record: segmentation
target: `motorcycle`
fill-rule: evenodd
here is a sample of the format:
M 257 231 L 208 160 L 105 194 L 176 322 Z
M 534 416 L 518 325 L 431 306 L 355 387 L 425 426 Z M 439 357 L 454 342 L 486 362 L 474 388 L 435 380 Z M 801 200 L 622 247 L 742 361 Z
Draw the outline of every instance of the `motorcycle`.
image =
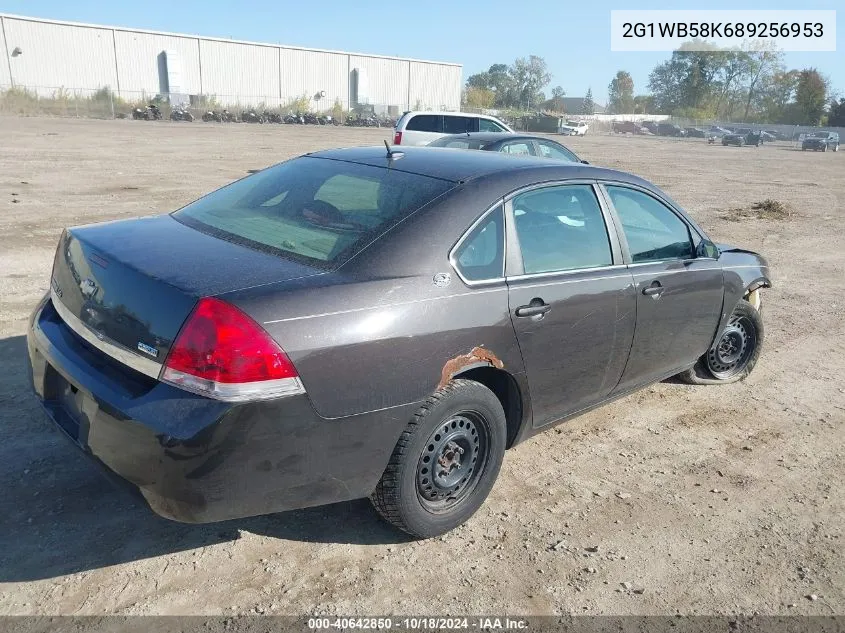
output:
M 287 124 L 305 124 L 305 119 L 301 114 L 297 113 L 290 113 L 284 117 L 283 121 Z
M 314 114 L 309 112 L 303 115 L 304 123 L 314 125 L 319 125 L 318 117 Z
M 224 109 L 221 116 L 223 122 L 238 122 L 238 118 L 235 114 L 228 111 L 228 109 Z
M 283 119 L 281 114 L 276 112 L 272 112 L 266 109 L 263 114 L 264 118 L 267 122 L 276 123 L 282 123 Z
M 132 115 L 134 120 L 160 120 L 163 118 L 161 110 L 154 104 L 149 104 L 143 109 L 139 107 L 134 109 Z
M 206 122 L 212 122 L 210 121 L 219 122 L 223 121 L 222 115 L 215 111 L 206 111 L 202 116 L 202 120 Z
M 182 121 L 193 122 L 194 116 L 190 112 L 183 104 L 174 108 L 171 112 L 170 119 L 174 121 Z
M 248 123 L 258 123 L 263 124 L 265 121 L 264 117 L 256 112 L 253 108 L 250 110 L 241 113 L 241 121 Z

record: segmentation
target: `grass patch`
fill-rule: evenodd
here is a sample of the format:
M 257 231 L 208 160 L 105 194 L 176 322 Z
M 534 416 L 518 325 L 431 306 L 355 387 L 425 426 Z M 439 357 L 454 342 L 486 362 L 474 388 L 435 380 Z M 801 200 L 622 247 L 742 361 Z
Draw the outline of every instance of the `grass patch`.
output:
M 721 215 L 722 219 L 733 221 L 741 221 L 749 219 L 757 219 L 779 221 L 784 221 L 792 218 L 795 214 L 790 205 L 771 199 L 766 199 L 749 206 L 730 209 L 725 213 Z

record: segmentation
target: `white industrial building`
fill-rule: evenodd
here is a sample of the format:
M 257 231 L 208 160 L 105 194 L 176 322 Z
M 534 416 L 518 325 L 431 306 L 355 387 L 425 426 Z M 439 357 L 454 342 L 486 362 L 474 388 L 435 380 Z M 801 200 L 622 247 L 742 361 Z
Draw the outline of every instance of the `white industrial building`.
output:
M 459 110 L 463 66 L 457 64 L 238 41 L 215 38 L 76 23 L 0 14 L 0 48 L 6 56 L 6 63 L 0 65 L 0 90 L 17 87 L 48 97 L 60 91 L 85 97 L 107 87 L 122 99 L 135 100 L 170 94 L 172 100 L 194 100 L 201 95 L 214 98 L 222 104 L 283 106 L 305 96 L 313 109 L 330 109 L 338 100 L 345 109 L 361 104 L 372 104 L 377 113 L 421 109 Z

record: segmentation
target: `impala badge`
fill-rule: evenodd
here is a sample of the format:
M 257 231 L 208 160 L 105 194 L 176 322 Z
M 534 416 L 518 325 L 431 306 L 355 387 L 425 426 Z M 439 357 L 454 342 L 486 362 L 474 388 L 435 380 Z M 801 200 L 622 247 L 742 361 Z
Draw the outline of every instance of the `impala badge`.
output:
M 435 286 L 440 287 L 444 287 L 448 286 L 451 282 L 451 275 L 448 273 L 438 273 L 434 275 L 432 282 Z
M 155 358 L 158 356 L 158 351 L 156 348 L 139 341 L 137 344 L 137 349 Z

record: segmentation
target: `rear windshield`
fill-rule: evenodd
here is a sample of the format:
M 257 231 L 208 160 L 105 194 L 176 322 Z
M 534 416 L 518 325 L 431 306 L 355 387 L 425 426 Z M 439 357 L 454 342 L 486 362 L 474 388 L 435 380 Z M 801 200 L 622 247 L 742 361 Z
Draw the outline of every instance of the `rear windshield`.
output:
M 428 145 L 430 147 L 439 147 L 463 149 L 481 149 L 488 145 L 490 141 L 483 141 L 478 139 L 468 138 L 462 138 L 445 137 L 436 140 Z
M 210 194 L 174 213 L 173 217 L 184 224 L 227 240 L 324 267 L 340 265 L 380 234 L 454 186 L 453 182 L 390 169 L 328 159 L 301 157 L 275 166 L 243 179 Z

